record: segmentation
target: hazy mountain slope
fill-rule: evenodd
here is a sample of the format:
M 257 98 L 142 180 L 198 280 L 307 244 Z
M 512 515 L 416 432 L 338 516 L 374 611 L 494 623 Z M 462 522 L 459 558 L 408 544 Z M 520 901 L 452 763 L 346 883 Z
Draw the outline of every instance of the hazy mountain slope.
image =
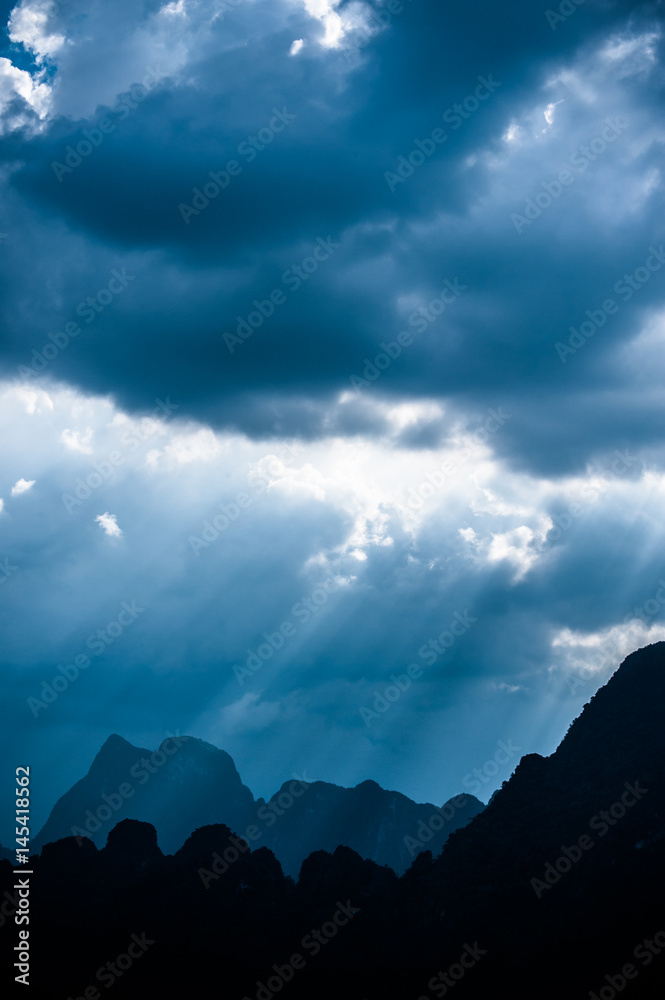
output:
M 401 873 L 409 866 L 425 842 L 437 854 L 450 833 L 484 808 L 481 802 L 471 795 L 460 796 L 440 808 L 430 804 L 417 804 L 402 794 L 381 789 L 375 782 L 367 781 L 349 790 L 326 782 L 309 783 L 296 779 L 285 783 L 269 801 L 256 800 L 243 784 L 229 754 L 193 737 L 171 737 L 155 752 L 135 747 L 119 736 L 111 736 L 98 753 L 87 775 L 74 785 L 56 804 L 48 820 L 31 845 L 37 851 L 45 844 L 71 835 L 88 837 L 99 847 L 103 847 L 112 828 L 124 818 L 146 821 L 156 827 L 159 846 L 167 854 L 175 853 L 196 828 L 219 823 L 225 824 L 255 847 L 265 846 L 274 850 L 286 873 L 296 877 L 305 858 L 315 850 L 333 850 L 340 845 L 352 847 L 360 854 Z
M 231 757 L 223 751 L 203 741 L 188 737 L 170 737 L 155 752 L 135 747 L 118 736 L 111 736 L 97 754 L 87 775 L 74 785 L 56 804 L 47 822 L 31 845 L 37 850 L 47 843 L 73 834 L 87 836 L 99 846 L 103 846 L 111 829 L 120 819 L 129 818 L 150 822 L 157 829 L 160 847 L 166 853 L 177 851 L 195 827 L 225 821 L 235 829 L 244 829 L 254 815 L 254 800 L 252 794 L 242 783 Z
M 303 860 L 316 850 L 334 851 L 339 845 L 350 847 L 362 857 L 390 867 L 400 875 L 410 866 L 424 844 L 435 854 L 439 854 L 450 833 L 467 823 L 485 807 L 482 802 L 468 794 L 457 796 L 439 808 L 429 803 L 420 804 L 397 792 L 384 790 L 375 781 L 366 781 L 350 789 L 323 782 L 314 782 L 266 832 L 265 842 L 282 862 L 285 872 L 297 875 Z M 289 801 L 289 784 L 285 784 L 272 801 Z

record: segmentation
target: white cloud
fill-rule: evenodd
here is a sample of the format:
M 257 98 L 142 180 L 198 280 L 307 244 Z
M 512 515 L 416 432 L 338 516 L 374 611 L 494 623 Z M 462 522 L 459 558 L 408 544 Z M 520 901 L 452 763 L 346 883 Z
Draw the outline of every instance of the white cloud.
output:
M 203 9 L 207 4 L 177 0 L 155 9 L 144 16 L 137 7 L 135 12 L 124 11 L 122 30 L 118 25 L 118 15 L 110 5 L 90 3 L 75 16 L 66 16 L 66 36 L 52 27 L 63 19 L 53 14 L 58 9 L 52 0 L 23 0 L 13 11 L 10 23 L 10 38 L 34 54 L 40 68 L 33 74 L 15 68 L 6 60 L 5 74 L 12 77 L 2 88 L 3 68 L 0 63 L 0 110 L 12 92 L 4 93 L 10 85 L 30 103 L 41 119 L 50 114 L 60 114 L 72 117 L 91 116 L 100 104 L 112 105 L 118 95 L 142 80 L 151 69 L 158 68 L 157 76 L 173 76 L 186 65 L 195 49 L 200 49 Z M 22 121 L 16 115 L 4 127 L 16 128 L 28 124 L 24 113 Z M 122 47 L 122 57 L 118 57 L 118 46 Z M 199 17 L 193 14 L 198 7 Z
M 549 669 L 550 676 L 556 680 L 563 679 L 572 692 L 590 681 L 596 686 L 608 679 L 630 652 L 646 645 L 665 640 L 665 624 L 650 619 L 659 616 L 662 610 L 662 603 L 651 597 L 640 611 L 644 620 L 627 614 L 624 623 L 593 632 L 576 631 L 566 628 L 559 630 L 552 639 L 553 661 Z M 659 612 L 650 615 L 651 603 L 661 606 Z
M 547 107 L 543 113 L 548 127 L 552 125 L 554 121 L 555 115 L 555 110 L 558 104 L 564 103 L 562 98 L 561 100 L 549 103 Z M 545 132 L 546 128 L 542 131 Z
M 502 137 L 505 142 L 513 142 L 517 140 L 521 131 L 519 126 L 516 121 L 512 120 L 506 131 Z
M 493 534 L 488 553 L 488 561 L 491 563 L 505 560 L 515 565 L 516 573 L 514 578 L 515 582 L 521 580 L 526 574 L 538 557 L 531 544 L 534 539 L 534 532 L 528 526 L 520 526 L 508 532 Z
M 107 536 L 117 538 L 122 537 L 123 533 L 117 523 L 117 516 L 106 512 L 95 518 L 96 523 L 98 523 Z
M 221 712 L 220 724 L 224 735 L 228 738 L 239 732 L 243 733 L 262 731 L 284 716 L 287 707 L 277 702 L 262 702 L 260 693 L 248 692 L 237 701 L 223 708 Z
M 202 427 L 197 429 L 175 434 L 164 450 L 165 455 L 178 465 L 199 462 L 209 463 L 220 455 L 222 449 L 219 439 L 210 428 Z
M 18 97 L 23 99 L 37 115 L 40 120 L 45 118 L 51 106 L 51 88 L 40 80 L 40 73 L 33 76 L 28 72 L 14 66 L 8 58 L 0 57 L 0 135 L 18 128 L 34 128 L 34 123 L 24 109 L 7 113 L 7 109 Z
M 293 56 L 297 55 L 302 49 L 304 45 L 304 39 L 298 39 L 293 41 L 290 47 L 289 54 Z
M 177 0 L 177 2 L 172 2 L 167 4 L 160 9 L 159 13 L 168 17 L 181 17 L 186 18 L 187 14 L 185 0 Z
M 657 31 L 636 36 L 614 36 L 601 51 L 600 57 L 611 64 L 624 63 L 621 76 L 633 75 L 651 66 L 656 60 L 655 46 L 661 36 Z M 615 64 L 612 69 L 617 69 Z
M 325 33 L 321 41 L 322 46 L 326 48 L 338 48 L 345 34 L 345 25 L 340 16 L 335 9 L 339 4 L 341 0 L 303 0 L 305 8 L 310 15 L 321 22 L 325 29 Z
M 326 500 L 325 480 L 321 472 L 308 462 L 300 467 L 290 467 L 286 465 L 275 455 L 267 455 L 254 466 L 255 472 L 268 482 L 268 489 L 289 496 L 315 499 L 322 502 Z
M 93 434 L 93 429 L 88 426 L 84 432 L 67 429 L 63 430 L 61 436 L 61 440 L 68 449 L 86 454 L 92 454 L 93 452 L 91 445 Z
M 49 30 L 49 23 L 55 4 L 50 0 L 23 0 L 12 12 L 9 22 L 9 36 L 11 41 L 22 45 L 27 49 L 33 52 L 40 61 L 52 56 L 61 49 L 65 41 L 65 36 L 53 33 Z
M 516 693 L 519 691 L 523 691 L 526 689 L 520 685 L 514 685 L 503 682 L 492 682 L 490 686 L 494 690 L 504 692 L 508 694 Z
M 35 483 L 35 480 L 27 481 L 21 477 L 11 489 L 11 495 L 16 496 L 20 495 L 30 490 Z
M 65 39 L 63 35 L 51 33 L 48 26 L 51 14 L 55 6 L 51 0 L 24 0 L 12 10 L 8 25 L 8 32 L 11 42 L 32 52 L 40 67 L 33 74 L 16 66 L 7 58 L 0 58 L 0 135 L 19 129 L 37 132 L 52 108 L 53 89 L 47 82 L 45 62 L 53 57 L 64 45 Z M 18 110 L 7 111 L 16 101 L 19 97 L 37 115 L 38 123 L 19 101 Z
M 27 413 L 33 415 L 42 413 L 44 409 L 49 410 L 53 410 L 53 402 L 48 393 L 41 389 L 37 389 L 26 386 L 18 386 L 14 388 L 13 393 L 24 406 Z

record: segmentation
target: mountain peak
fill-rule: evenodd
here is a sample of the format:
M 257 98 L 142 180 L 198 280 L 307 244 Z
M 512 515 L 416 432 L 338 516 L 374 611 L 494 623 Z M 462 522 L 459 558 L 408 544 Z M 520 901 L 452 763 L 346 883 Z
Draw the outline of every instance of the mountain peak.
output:
M 376 792 L 377 790 L 381 791 L 385 791 L 375 780 L 371 779 L 366 779 L 354 787 L 357 789 L 361 789 L 367 792 L 371 791 Z
M 130 747 L 135 748 L 129 742 L 119 735 L 114 733 L 110 735 L 101 747 L 98 755 L 104 752 L 115 752 L 120 748 Z
M 160 849 L 169 854 L 180 850 L 195 829 L 226 825 L 241 836 L 250 828 L 258 829 L 263 845 L 275 853 L 287 872 L 296 876 L 305 857 L 321 848 L 333 853 L 340 844 L 401 873 L 411 864 L 418 833 L 423 829 L 430 849 L 438 853 L 451 832 L 467 822 L 484 807 L 470 796 L 468 806 L 445 817 L 444 826 L 427 827 L 432 818 L 439 819 L 437 807 L 429 803 L 416 803 L 400 792 L 386 790 L 370 778 L 351 789 L 325 782 L 287 781 L 270 801 L 256 800 L 243 784 L 233 759 L 226 751 L 202 739 L 187 735 L 170 735 L 153 751 L 135 746 L 117 734 L 112 734 L 101 747 L 87 775 L 59 800 L 35 841 L 40 845 L 73 835 L 88 838 L 101 849 L 117 823 L 146 823 L 156 830 Z
M 118 767 L 127 770 L 140 756 L 151 753 L 148 750 L 135 746 L 118 734 L 111 734 L 104 743 L 92 761 L 89 774 L 94 775 L 115 771 Z

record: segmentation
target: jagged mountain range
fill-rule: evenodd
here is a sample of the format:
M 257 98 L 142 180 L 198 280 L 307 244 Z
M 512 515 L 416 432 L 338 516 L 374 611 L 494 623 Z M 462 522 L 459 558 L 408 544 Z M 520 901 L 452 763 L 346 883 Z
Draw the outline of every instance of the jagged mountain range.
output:
M 475 796 L 464 793 L 438 807 L 429 803 L 416 803 L 401 793 L 384 790 L 375 781 L 365 781 L 350 789 L 322 781 L 308 782 L 305 775 L 285 782 L 270 800 L 256 799 L 243 783 L 230 755 L 207 742 L 188 736 L 170 736 L 155 752 L 135 746 L 116 734 L 108 739 L 95 758 L 87 774 L 56 802 L 47 822 L 30 846 L 38 852 L 46 844 L 70 836 L 89 837 L 99 848 L 105 844 L 112 827 L 125 818 L 147 821 L 155 827 L 160 848 L 167 854 L 174 854 L 196 828 L 219 823 L 226 824 L 254 847 L 265 846 L 274 852 L 286 873 L 296 877 L 305 858 L 317 850 L 333 851 L 341 844 L 382 865 L 388 865 L 400 875 L 409 867 L 421 846 L 420 836 L 426 836 L 428 847 L 438 854 L 449 835 L 470 821 L 485 807 Z
M 450 837 L 439 856 L 423 850 L 402 877 L 346 847 L 315 851 L 303 862 L 297 883 L 286 877 L 266 843 L 238 850 L 237 830 L 218 824 L 199 828 L 174 855 L 165 857 L 157 845 L 155 829 L 146 823 L 126 819 L 114 827 L 102 851 L 86 838 L 70 837 L 49 845 L 34 859 L 34 918 L 43 957 L 36 972 L 43 995 L 80 996 L 109 958 L 121 953 L 138 929 L 151 942 L 149 951 L 114 988 L 130 1000 L 157 993 L 167 998 L 219 992 L 253 1000 L 269 1000 L 283 989 L 293 999 L 403 1000 L 453 996 L 458 1000 L 484 1000 L 488 995 L 523 1000 L 607 1000 L 618 995 L 643 1000 L 662 996 L 665 983 L 665 737 L 665 642 L 632 653 L 586 706 L 552 756 L 526 755 L 486 808 Z M 8 862 L 0 862 L 0 892 L 11 911 L 14 876 Z

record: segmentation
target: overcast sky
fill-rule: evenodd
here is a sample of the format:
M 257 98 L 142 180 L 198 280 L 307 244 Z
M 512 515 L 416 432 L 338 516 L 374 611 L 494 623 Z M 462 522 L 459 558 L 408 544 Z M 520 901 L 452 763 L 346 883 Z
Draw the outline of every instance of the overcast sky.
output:
M 550 753 L 581 708 L 631 649 L 665 637 L 665 562 L 663 555 L 665 318 L 663 40 L 661 4 L 602 0 L 560 3 L 416 0 L 338 3 L 330 0 L 25 1 L 0 6 L 5 27 L 0 58 L 0 311 L 0 592 L 4 773 L 27 763 L 34 769 L 34 821 L 41 826 L 55 799 L 82 775 L 111 731 L 151 748 L 178 729 L 227 749 L 254 794 L 270 795 L 292 772 L 349 785 L 369 778 L 421 800 L 440 802 L 464 789 L 505 740 L 528 752 Z M 511 772 L 510 762 L 482 785 L 483 801 Z M 0 841 L 13 838 L 8 817 Z

